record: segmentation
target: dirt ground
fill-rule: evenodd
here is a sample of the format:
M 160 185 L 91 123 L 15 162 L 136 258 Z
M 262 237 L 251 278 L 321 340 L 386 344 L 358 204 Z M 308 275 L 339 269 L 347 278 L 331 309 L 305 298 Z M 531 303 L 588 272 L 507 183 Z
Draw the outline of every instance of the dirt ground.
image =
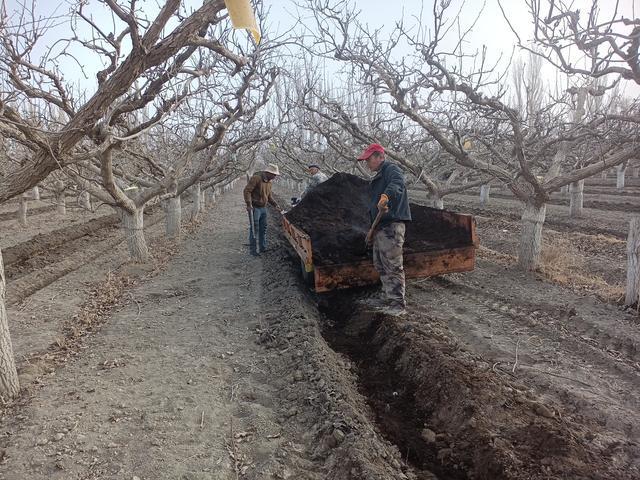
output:
M 156 259 L 147 266 L 127 263 L 120 230 L 105 225 L 94 238 L 79 237 L 64 248 L 54 246 L 36 261 L 9 264 L 10 324 L 24 392 L 15 403 L 4 408 L 0 422 L 0 479 L 431 479 L 640 479 L 639 417 L 640 339 L 637 316 L 572 285 L 549 279 L 544 272 L 523 275 L 509 263 L 517 227 L 515 206 L 499 203 L 483 210 L 479 222 L 480 240 L 486 249 L 473 272 L 411 281 L 408 288 L 409 315 L 398 321 L 358 306 L 355 300 L 376 294 L 375 287 L 317 296 L 302 286 L 298 263 L 277 228 L 277 213 L 271 212 L 269 251 L 256 259 L 247 254 L 244 206 L 240 189 L 221 197 L 177 247 L 163 243 L 160 211 L 145 218 Z M 622 219 L 604 224 L 590 216 L 572 230 L 558 212 L 558 236 L 570 234 L 582 239 L 580 250 L 587 257 L 609 244 L 596 271 L 606 278 L 606 260 L 612 264 L 609 282 L 618 279 L 620 238 L 600 231 L 622 227 Z M 43 271 L 53 280 L 29 295 L 15 294 L 21 283 Z M 460 196 L 458 208 L 479 209 Z M 602 230 L 588 230 L 593 222 Z

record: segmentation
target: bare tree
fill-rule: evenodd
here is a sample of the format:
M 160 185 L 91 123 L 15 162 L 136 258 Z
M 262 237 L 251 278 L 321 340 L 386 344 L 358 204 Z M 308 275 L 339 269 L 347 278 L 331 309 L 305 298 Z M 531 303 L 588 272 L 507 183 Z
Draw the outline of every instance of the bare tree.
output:
M 0 398 L 5 399 L 9 399 L 15 397 L 19 391 L 19 382 L 15 365 L 10 334 L 9 335 L 8 319 L 5 307 L 5 302 L 6 282 L 1 250 L 0 253 Z
M 391 97 L 390 105 L 394 111 L 407 117 L 432 137 L 460 166 L 494 178 L 507 186 L 524 205 L 521 239 L 518 260 L 520 267 L 528 270 L 536 267 L 541 249 L 542 226 L 544 222 L 549 194 L 570 183 L 579 181 L 637 156 L 640 152 L 636 133 L 624 123 L 626 118 L 607 116 L 594 117 L 589 123 L 574 124 L 567 101 L 549 101 L 525 121 L 521 112 L 505 101 L 505 75 L 486 63 L 485 52 L 469 55 L 460 50 L 468 31 L 462 32 L 452 48 L 448 48 L 443 36 L 459 18 L 448 20 L 445 14 L 450 2 L 434 2 L 432 29 L 420 28 L 426 21 L 418 18 L 416 28 L 406 28 L 401 21 L 392 34 L 383 39 L 358 22 L 356 13 L 345 2 L 309 1 L 309 8 L 316 18 L 318 30 L 313 47 L 321 54 L 342 61 L 358 74 L 357 81 Z M 555 155 L 563 144 L 579 142 L 591 149 L 581 151 L 582 155 Z M 393 54 L 401 41 L 413 47 L 415 55 L 402 57 Z M 475 143 L 475 149 L 465 149 L 467 139 Z
M 625 298 L 625 305 L 640 305 L 640 216 L 636 215 L 630 220 L 630 225 L 627 243 L 627 253 L 628 259 L 627 278 Z
M 479 186 L 488 179 L 466 169 L 460 168 L 447 153 L 442 151 L 439 145 L 402 115 L 395 112 L 369 87 L 352 85 L 346 88 L 326 88 L 324 79 L 313 79 L 313 72 L 308 72 L 305 79 L 295 78 L 295 88 L 288 88 L 291 111 L 296 113 L 295 128 L 281 135 L 279 156 L 286 156 L 302 173 L 311 158 L 325 166 L 327 171 L 357 171 L 365 176 L 369 176 L 355 160 L 364 145 L 376 142 L 384 145 L 388 157 L 400 164 L 408 175 L 411 186 L 419 184 L 426 190 L 430 206 L 442 209 L 444 196 Z
M 600 2 L 592 0 L 589 8 L 581 10 L 571 2 L 556 0 L 526 0 L 534 27 L 533 29 L 535 48 L 523 42 L 516 30 L 512 29 L 517 37 L 521 47 L 543 57 L 560 70 L 572 74 L 577 74 L 595 78 L 610 76 L 631 81 L 640 84 L 640 64 L 639 60 L 640 36 L 640 19 L 627 17 L 632 11 L 628 2 L 611 2 L 606 10 L 601 9 Z M 575 50 L 581 53 L 583 61 L 575 61 Z
M 31 152 L 25 165 L 8 172 L 0 180 L 0 201 L 6 200 L 34 186 L 54 170 L 82 161 L 107 149 L 110 145 L 100 145 L 89 151 L 77 148 L 84 138 L 96 138 L 96 126 L 109 114 L 109 125 L 116 125 L 123 116 L 150 103 L 164 85 L 179 73 L 188 58 L 201 48 L 206 48 L 228 55 L 221 43 L 207 36 L 210 26 L 227 20 L 221 13 L 224 8 L 224 0 L 211 0 L 186 17 L 179 12 L 180 0 L 167 0 L 154 18 L 141 17 L 141 11 L 132 4 L 128 10 L 111 0 L 104 3 L 119 22 L 115 27 L 121 31 L 106 32 L 85 11 L 85 2 L 79 2 L 71 9 L 72 22 L 83 22 L 92 28 L 92 36 L 82 40 L 77 34 L 55 43 L 40 60 L 32 58 L 36 45 L 42 43 L 42 37 L 49 24 L 27 9 L 18 17 L 3 16 L 0 25 L 0 60 L 3 85 L 0 97 L 0 133 L 20 143 Z M 70 45 L 79 43 L 89 54 L 105 58 L 107 67 L 97 73 L 98 87 L 86 100 L 80 95 L 73 96 L 73 88 L 65 83 L 56 62 L 60 56 L 69 53 Z M 58 129 L 36 127 L 21 114 L 21 104 L 43 104 L 42 110 L 59 112 L 62 120 Z M 131 88 L 143 74 L 145 80 L 142 88 Z M 131 50 L 125 54 L 122 46 L 127 42 L 131 42 Z M 175 28 L 167 27 L 172 19 L 177 20 Z M 230 54 L 230 59 L 238 58 Z
M 111 31 L 88 13 L 87 1 L 79 0 L 71 2 L 69 18 L 72 33 L 48 46 L 44 45 L 44 35 L 52 24 L 49 18 L 41 18 L 34 10 L 36 4 L 26 5 L 14 15 L 9 15 L 3 2 L 0 14 L 0 142 L 2 159 L 0 181 L 0 203 L 36 186 L 52 172 L 64 169 L 64 174 L 99 197 L 106 192 L 111 202 L 121 208 L 130 250 L 135 258 L 144 258 L 148 252 L 140 237 L 142 230 L 142 207 L 145 202 L 167 189 L 163 181 L 149 186 L 142 198 L 133 199 L 125 194 L 113 169 L 113 151 L 120 151 L 164 117 L 181 99 L 181 95 L 163 96 L 169 85 L 180 75 L 195 76 L 202 74 L 188 67 L 199 67 L 198 61 L 189 65 L 188 61 L 197 51 L 211 51 L 234 64 L 238 72 L 244 65 L 243 55 L 235 54 L 223 46 L 225 38 L 215 37 L 217 33 L 230 31 L 224 28 L 216 32 L 211 27 L 227 23 L 224 0 L 210 0 L 189 14 L 180 11 L 181 0 L 163 1 L 154 17 L 147 17 L 134 1 L 124 7 L 115 0 L 108 0 L 99 3 L 114 20 Z M 5 281 L 3 267 L 0 259 L 0 395 L 11 397 L 17 395 L 18 385 L 4 305 Z M 96 73 L 97 87 L 92 93 L 82 92 L 64 80 L 60 66 L 61 57 L 73 58 L 81 72 L 85 63 L 77 60 L 78 55 L 104 61 L 105 68 Z M 232 118 L 238 119 L 243 113 L 239 101 L 222 120 L 212 125 L 214 132 L 203 149 L 217 144 Z M 156 110 L 141 122 L 131 122 L 132 114 L 150 107 L 158 97 L 164 100 L 155 104 Z M 84 36 L 77 27 L 79 22 L 89 27 L 90 33 Z M 46 51 L 38 57 L 36 51 Z M 94 176 L 86 179 L 87 172 Z
M 635 13 L 626 2 L 615 2 L 611 9 L 601 10 L 597 0 L 592 0 L 590 8 L 582 11 L 570 3 L 554 0 L 526 0 L 534 26 L 535 49 L 523 43 L 515 30 L 513 30 L 523 48 L 533 51 L 564 72 L 595 80 L 600 87 L 606 80 L 617 86 L 618 82 L 627 80 L 640 85 L 640 19 L 628 16 Z M 638 260 L 640 249 L 640 217 L 634 215 L 630 222 L 627 249 L 628 262 L 625 304 L 630 305 L 638 302 L 640 293 L 640 264 Z M 623 107 L 624 101 L 619 101 L 604 115 L 604 119 L 613 119 L 637 126 L 627 133 L 628 137 L 637 141 L 639 118 L 637 100 Z M 616 163 L 616 185 L 618 189 L 624 188 L 625 172 L 629 161 L 637 159 L 637 155 L 631 155 Z M 582 59 L 578 61 L 573 60 L 576 51 L 581 53 Z

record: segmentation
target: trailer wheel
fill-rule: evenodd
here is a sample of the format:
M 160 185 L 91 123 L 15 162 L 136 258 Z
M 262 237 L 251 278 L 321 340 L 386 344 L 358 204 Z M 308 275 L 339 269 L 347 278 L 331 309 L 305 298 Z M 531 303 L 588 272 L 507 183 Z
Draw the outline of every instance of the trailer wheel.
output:
M 305 266 L 304 260 L 300 260 L 301 273 L 303 280 L 305 284 L 306 285 L 312 288 L 313 288 L 315 284 L 314 271 L 308 272 Z

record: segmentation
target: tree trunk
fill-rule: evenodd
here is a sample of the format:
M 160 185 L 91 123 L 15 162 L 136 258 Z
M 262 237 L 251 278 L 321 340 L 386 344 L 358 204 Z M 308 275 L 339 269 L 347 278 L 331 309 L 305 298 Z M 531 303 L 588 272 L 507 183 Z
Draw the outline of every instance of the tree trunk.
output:
M 166 214 L 166 235 L 170 238 L 179 239 L 181 235 L 181 201 L 180 196 L 169 198 Z
M 539 206 L 535 205 L 532 201 L 526 204 L 521 218 L 522 222 L 522 227 L 519 250 L 518 261 L 518 266 L 524 270 L 533 270 L 537 267 L 540 257 L 542 242 L 542 229 L 546 214 L 546 203 Z
M 29 196 L 26 192 L 21 195 L 18 213 L 18 222 L 20 226 L 24 227 L 28 226 L 27 225 L 28 198 Z
M 79 196 L 79 206 L 84 209 L 88 211 L 92 211 L 91 198 L 90 194 L 86 191 L 82 191 Z
M 640 174 L 640 167 L 634 167 L 632 171 L 632 178 L 639 178 Z
M 192 205 L 191 217 L 191 221 L 196 221 L 202 209 L 201 200 L 201 196 L 200 192 L 201 188 L 198 182 L 191 187 Z
M 480 205 L 483 206 L 487 205 L 490 197 L 490 193 L 491 185 L 482 185 L 480 189 Z
M 625 185 L 625 178 L 626 166 L 622 165 L 619 165 L 616 169 L 616 188 L 619 189 L 624 189 Z
M 63 182 L 58 180 L 54 183 L 56 206 L 57 204 L 57 213 L 62 216 L 66 215 L 66 205 L 65 186 Z
M 210 206 L 214 204 L 215 200 L 215 191 L 213 187 L 211 187 L 205 191 L 205 194 L 208 195 L 208 202 Z
M 640 216 L 635 216 L 631 218 L 627 243 L 627 254 L 628 258 L 626 291 L 625 298 L 625 305 L 632 305 L 637 303 L 640 299 Z
M 442 210 L 444 207 L 443 199 L 437 194 L 431 194 L 428 198 L 428 206 L 432 207 L 433 208 Z
M 582 216 L 583 212 L 583 200 L 584 180 L 579 180 L 579 181 L 571 183 L 569 188 L 570 196 L 570 218 L 578 218 Z
M 607 178 L 607 171 L 605 170 L 601 172 L 601 178 L 602 180 L 606 180 Z
M 5 290 L 6 284 L 1 250 L 0 253 L 0 396 L 3 400 L 7 400 L 16 396 L 19 392 L 19 382 L 12 348 L 12 344 L 8 324 L 8 318 L 5 306 Z
M 205 211 L 207 209 L 208 205 L 207 206 L 207 201 L 205 193 L 205 190 L 201 189 L 200 194 L 201 207 L 202 211 Z
M 143 217 L 144 207 L 136 209 L 133 214 L 125 210 L 121 210 L 121 216 L 126 237 L 129 254 L 132 260 L 139 262 L 143 262 L 149 260 L 149 252 L 144 235 L 144 221 Z
M 562 186 L 560 191 L 561 195 L 565 197 L 568 196 L 569 192 L 569 185 L 566 185 Z
M 33 199 L 36 200 L 40 200 L 40 193 L 38 185 L 32 188 Z

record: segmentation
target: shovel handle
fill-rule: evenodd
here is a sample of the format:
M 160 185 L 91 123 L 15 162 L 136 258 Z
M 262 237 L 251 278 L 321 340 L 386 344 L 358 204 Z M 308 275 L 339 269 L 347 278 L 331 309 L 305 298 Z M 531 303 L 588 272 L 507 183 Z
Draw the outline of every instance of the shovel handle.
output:
M 254 238 L 255 240 L 255 232 L 254 221 L 253 208 L 251 208 L 248 212 L 248 214 L 250 222 L 250 228 L 252 235 Z
M 378 210 L 378 212 L 369 230 L 365 239 L 365 242 L 368 246 L 369 242 L 369 239 L 372 239 L 373 235 L 373 234 L 385 212 L 383 211 L 385 210 Z

